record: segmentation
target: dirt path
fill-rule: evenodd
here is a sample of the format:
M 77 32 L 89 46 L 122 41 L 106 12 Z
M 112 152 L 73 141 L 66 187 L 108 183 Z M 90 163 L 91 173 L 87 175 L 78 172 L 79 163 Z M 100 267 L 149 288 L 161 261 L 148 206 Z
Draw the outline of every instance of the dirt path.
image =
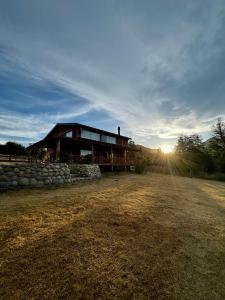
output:
M 0 299 L 225 299 L 225 184 L 211 181 L 192 179 L 162 175 L 150 174 L 148 175 L 136 175 L 114 176 L 90 183 L 84 183 L 73 187 L 48 190 L 27 190 L 0 195 Z

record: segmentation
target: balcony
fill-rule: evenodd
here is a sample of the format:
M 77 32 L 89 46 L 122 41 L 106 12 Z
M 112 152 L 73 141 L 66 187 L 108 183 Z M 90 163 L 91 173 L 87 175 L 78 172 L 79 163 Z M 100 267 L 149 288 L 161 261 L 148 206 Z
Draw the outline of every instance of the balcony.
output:
M 127 160 L 125 163 L 125 159 L 122 157 L 114 157 L 113 162 L 112 161 L 110 158 L 106 158 L 101 156 L 96 156 L 92 157 L 91 155 L 83 156 L 77 155 L 73 155 L 72 160 L 73 163 L 84 164 L 90 164 L 109 165 L 122 165 L 120 166 L 129 165 L 133 165 L 135 161 L 131 160 Z

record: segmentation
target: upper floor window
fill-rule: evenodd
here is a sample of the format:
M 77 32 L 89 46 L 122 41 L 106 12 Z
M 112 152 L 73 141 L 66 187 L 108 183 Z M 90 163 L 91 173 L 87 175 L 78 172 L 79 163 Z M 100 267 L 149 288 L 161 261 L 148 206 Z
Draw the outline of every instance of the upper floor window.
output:
M 102 142 L 114 144 L 116 144 L 116 138 L 114 137 L 109 136 L 105 135 L 102 135 Z
M 73 132 L 71 131 L 69 131 L 64 134 L 66 138 L 67 137 L 72 138 L 73 134 Z
M 100 134 L 86 130 L 82 128 L 81 129 L 81 137 L 87 139 L 98 141 L 100 141 Z
M 88 156 L 92 155 L 92 151 L 90 150 L 80 150 L 80 155 L 83 156 Z

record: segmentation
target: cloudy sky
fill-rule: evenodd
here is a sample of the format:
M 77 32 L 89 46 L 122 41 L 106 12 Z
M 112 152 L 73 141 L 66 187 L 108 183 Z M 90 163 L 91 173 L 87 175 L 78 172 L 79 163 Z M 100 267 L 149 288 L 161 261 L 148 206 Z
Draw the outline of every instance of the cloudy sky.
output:
M 56 122 L 78 122 L 113 131 L 120 125 L 122 134 L 131 136 L 138 143 L 153 147 L 174 143 L 178 135 L 199 132 L 205 139 L 215 119 L 225 116 L 225 0 L 122 0 L 26 0 L 1 0 L 0 5 L 0 143 L 10 140 L 28 144 L 41 139 Z

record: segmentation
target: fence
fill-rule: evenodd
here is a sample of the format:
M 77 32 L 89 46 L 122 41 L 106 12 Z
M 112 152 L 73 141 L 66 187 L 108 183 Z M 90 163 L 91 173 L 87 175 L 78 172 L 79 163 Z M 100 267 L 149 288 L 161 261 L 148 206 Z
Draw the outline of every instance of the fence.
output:
M 15 163 L 19 162 L 24 163 L 31 162 L 29 163 L 34 162 L 39 162 L 40 160 L 32 158 L 28 156 L 20 155 L 22 156 L 18 155 L 14 155 L 0 154 L 0 162 L 2 163 L 6 162 L 4 163 Z
M 72 160 L 74 163 L 83 164 L 90 164 L 92 163 L 102 165 L 113 165 L 111 164 L 118 165 L 129 165 L 134 164 L 134 161 L 128 160 L 125 163 L 125 159 L 120 157 L 114 157 L 112 162 L 111 158 L 108 158 L 100 156 L 96 156 L 92 157 L 91 155 L 85 156 L 73 155 Z

